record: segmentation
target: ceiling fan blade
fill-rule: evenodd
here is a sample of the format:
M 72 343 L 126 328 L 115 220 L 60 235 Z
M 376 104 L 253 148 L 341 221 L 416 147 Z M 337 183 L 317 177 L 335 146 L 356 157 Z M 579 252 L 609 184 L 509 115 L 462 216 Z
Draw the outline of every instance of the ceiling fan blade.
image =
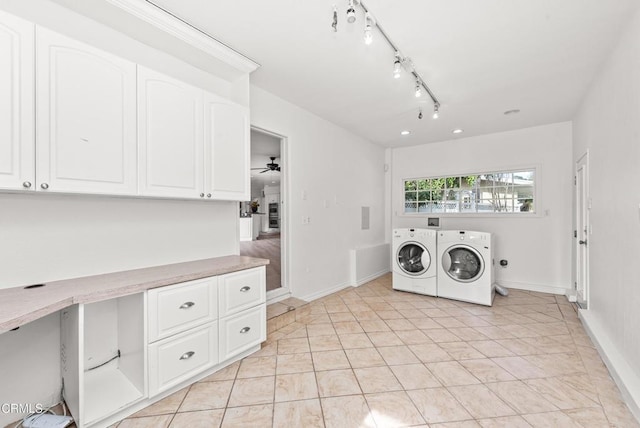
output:
M 266 169 L 262 171 L 261 170 L 260 174 L 270 171 L 269 169 Z
M 280 172 L 282 170 L 280 169 L 282 168 L 278 167 L 277 166 L 276 171 Z

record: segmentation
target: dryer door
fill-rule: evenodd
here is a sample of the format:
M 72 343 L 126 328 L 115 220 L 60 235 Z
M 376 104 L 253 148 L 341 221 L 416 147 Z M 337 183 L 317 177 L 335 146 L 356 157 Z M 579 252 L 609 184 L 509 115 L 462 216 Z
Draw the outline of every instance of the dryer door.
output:
M 442 268 L 451 278 L 459 282 L 465 283 L 469 283 L 478 279 L 484 271 L 484 261 L 480 253 L 473 247 L 459 244 L 451 247 L 443 253 L 442 262 Z
M 413 276 L 417 276 L 421 275 L 427 271 L 431 263 L 431 259 L 428 250 L 421 244 L 417 242 L 404 242 L 399 248 L 396 257 L 397 264 L 401 268 L 403 272 Z

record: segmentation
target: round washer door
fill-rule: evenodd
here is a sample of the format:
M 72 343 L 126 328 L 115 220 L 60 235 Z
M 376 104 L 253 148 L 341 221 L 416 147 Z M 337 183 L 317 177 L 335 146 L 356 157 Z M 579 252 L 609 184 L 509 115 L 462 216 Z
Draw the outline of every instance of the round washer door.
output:
M 421 244 L 413 241 L 403 243 L 399 248 L 396 257 L 397 262 L 402 271 L 413 276 L 418 276 L 427 271 L 431 263 L 431 258 L 427 249 Z
M 454 245 L 444 252 L 442 259 L 442 267 L 449 277 L 459 282 L 466 283 L 472 282 L 478 279 L 482 274 L 484 270 L 484 261 L 481 255 L 475 248 L 465 245 Z

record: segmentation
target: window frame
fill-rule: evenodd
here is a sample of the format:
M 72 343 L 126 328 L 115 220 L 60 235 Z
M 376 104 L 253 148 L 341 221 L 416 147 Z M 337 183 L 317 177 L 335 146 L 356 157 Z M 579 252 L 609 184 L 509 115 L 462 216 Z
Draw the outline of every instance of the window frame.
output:
M 499 217 L 512 216 L 516 218 L 531 217 L 542 217 L 542 211 L 540 201 L 540 193 L 539 189 L 541 180 L 541 167 L 538 165 L 528 165 L 517 167 L 494 168 L 489 171 L 481 172 L 473 172 L 451 173 L 426 176 L 422 176 L 401 178 L 399 186 L 401 190 L 400 205 L 400 217 L 468 217 L 472 218 L 491 217 Z M 527 171 L 532 171 L 534 175 L 533 190 L 533 196 L 535 211 L 531 212 L 512 211 L 472 212 L 405 212 L 405 182 L 410 181 L 444 179 L 451 177 L 472 176 L 476 176 L 492 174 L 524 172 Z

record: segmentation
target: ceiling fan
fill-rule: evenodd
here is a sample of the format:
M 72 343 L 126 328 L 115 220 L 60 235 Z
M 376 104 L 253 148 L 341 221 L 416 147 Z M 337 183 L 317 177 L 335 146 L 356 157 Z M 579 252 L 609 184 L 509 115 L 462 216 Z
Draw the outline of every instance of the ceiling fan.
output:
M 277 171 L 279 172 L 281 170 L 280 165 L 274 162 L 276 158 L 277 157 L 270 157 L 271 162 L 266 164 L 266 168 L 250 168 L 253 170 L 257 170 L 262 169 L 264 170 L 259 173 L 264 173 L 270 171 Z

